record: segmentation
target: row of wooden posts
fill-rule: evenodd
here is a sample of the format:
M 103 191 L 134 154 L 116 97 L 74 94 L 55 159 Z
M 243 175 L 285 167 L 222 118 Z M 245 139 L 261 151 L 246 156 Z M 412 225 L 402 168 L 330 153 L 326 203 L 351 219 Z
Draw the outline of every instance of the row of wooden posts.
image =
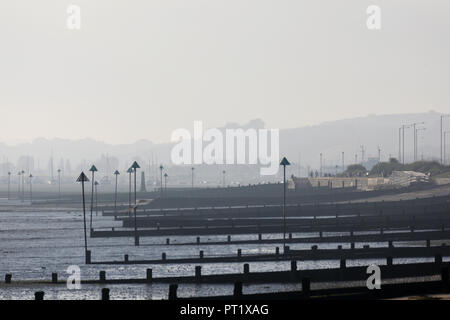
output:
M 303 297 L 308 298 L 311 296 L 311 280 L 307 277 L 301 278 L 302 293 Z M 238 299 L 243 298 L 243 282 L 239 281 L 234 282 L 233 297 L 234 299 Z M 441 271 L 441 281 L 447 289 L 450 282 L 449 267 L 444 267 Z M 178 288 L 178 284 L 174 283 L 169 285 L 168 296 L 168 300 L 174 300 L 178 299 L 177 292 Z M 101 300 L 105 301 L 110 300 L 110 288 L 101 288 Z M 43 291 L 36 291 L 35 294 L 35 300 L 44 300 L 45 292 Z M 293 266 L 291 267 L 296 267 L 295 261 L 293 261 Z
M 153 282 L 153 273 L 151 268 L 146 268 L 146 282 Z M 200 282 L 202 277 L 201 266 L 195 266 L 195 278 Z M 99 271 L 99 278 L 98 283 L 106 283 L 106 271 Z M 298 272 L 297 265 L 297 260 L 291 260 L 290 272 Z M 243 274 L 247 276 L 250 272 L 250 266 L 247 262 L 243 266 Z M 58 273 L 52 273 L 51 277 L 53 285 L 58 283 Z M 434 261 L 437 264 L 442 264 L 442 254 L 436 254 Z M 11 284 L 12 280 L 12 274 L 5 274 L 5 284 Z M 346 259 L 340 259 L 340 269 L 343 269 L 347 268 L 346 263 Z M 393 257 L 387 257 L 386 259 L 388 267 L 393 265 Z

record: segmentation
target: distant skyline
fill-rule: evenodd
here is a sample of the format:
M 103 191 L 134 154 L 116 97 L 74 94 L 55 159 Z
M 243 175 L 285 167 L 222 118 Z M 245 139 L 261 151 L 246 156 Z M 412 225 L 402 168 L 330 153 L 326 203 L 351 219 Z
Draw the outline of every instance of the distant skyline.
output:
M 3 41 L 0 63 L 0 105 L 1 113 L 0 140 L 9 143 L 28 142 L 38 137 L 73 139 L 89 138 L 114 144 L 129 143 L 145 138 L 156 143 L 169 141 L 172 130 L 191 127 L 194 120 L 201 120 L 209 127 L 221 127 L 228 121 L 243 123 L 256 118 L 262 119 L 268 128 L 285 129 L 374 114 L 396 114 L 434 111 L 450 113 L 450 1 L 435 0 L 432 5 L 423 0 L 373 1 L 348 0 L 344 4 L 334 0 L 312 1 L 283 0 L 184 0 L 117 2 L 104 0 L 90 1 L 17 0 L 0 2 L 0 37 Z M 71 3 L 81 7 L 81 29 L 76 31 L 67 29 L 67 8 Z M 381 30 L 368 30 L 366 8 L 374 3 L 381 8 Z
M 376 115 L 325 122 L 319 125 L 300 127 L 280 130 L 280 154 L 287 157 L 293 163 L 297 162 L 300 155 L 302 164 L 316 166 L 319 161 L 319 154 L 323 152 L 323 161 L 327 164 L 332 163 L 341 165 L 341 152 L 345 152 L 346 163 L 353 163 L 355 154 L 361 159 L 361 146 L 364 146 L 366 158 L 378 156 L 378 147 L 380 147 L 382 160 L 387 160 L 389 155 L 397 157 L 398 153 L 398 133 L 400 125 L 413 123 L 426 122 L 421 127 L 426 128 L 418 136 L 418 156 L 428 160 L 439 160 L 440 151 L 439 147 L 440 113 L 432 112 L 417 113 L 382 115 Z M 141 139 L 131 144 L 111 144 L 94 139 L 53 139 L 39 138 L 30 143 L 24 143 L 12 146 L 0 143 L 0 160 L 4 161 L 9 160 L 15 162 L 22 156 L 31 156 L 45 164 L 53 154 L 55 159 L 69 159 L 75 163 L 86 162 L 87 165 L 107 156 L 118 158 L 123 165 L 140 158 L 144 163 L 151 162 L 170 164 L 170 153 L 174 144 L 169 142 L 161 143 L 154 143 L 146 139 Z M 405 161 L 412 161 L 413 153 L 413 129 L 405 129 Z M 256 119 L 248 123 L 228 123 L 226 128 L 251 128 L 256 127 L 261 128 L 265 125 L 261 119 Z M 450 129 L 450 118 L 446 118 L 444 122 L 444 130 Z M 447 155 L 450 148 L 447 141 Z
M 118 143 L 103 140 L 88 136 L 77 138 L 69 138 L 58 136 L 49 137 L 39 136 L 28 139 L 30 140 L 14 141 L 10 141 L 0 140 L 0 144 L 7 146 L 14 147 L 20 145 L 32 143 L 38 140 L 42 139 L 50 141 L 55 140 L 78 141 L 89 140 L 110 145 L 128 145 L 138 143 L 142 141 L 150 142 L 156 145 L 161 144 L 170 144 L 170 135 L 166 141 L 155 141 L 146 137 L 139 138 L 133 141 L 125 142 L 116 142 Z M 427 112 L 408 113 L 377 114 L 374 113 L 361 116 L 351 117 L 324 121 L 307 125 L 290 127 L 288 128 L 281 128 L 281 130 L 301 129 L 309 127 L 320 126 L 329 123 L 351 120 L 376 116 L 387 117 L 391 116 L 406 115 L 410 116 L 433 113 L 438 117 L 439 114 L 446 114 L 435 110 L 428 110 Z M 258 121 L 259 125 L 263 124 L 265 128 L 269 128 L 263 119 L 257 119 L 251 119 L 246 123 L 240 123 L 232 121 L 227 121 L 222 124 L 219 124 L 218 128 L 223 128 L 229 125 L 245 128 L 248 127 L 250 122 Z M 188 130 L 192 128 L 192 123 L 186 127 Z M 408 121 L 404 121 L 405 125 Z M 399 121 L 399 125 L 403 124 Z M 379 123 L 381 127 L 383 124 Z M 450 129 L 450 124 L 448 126 Z

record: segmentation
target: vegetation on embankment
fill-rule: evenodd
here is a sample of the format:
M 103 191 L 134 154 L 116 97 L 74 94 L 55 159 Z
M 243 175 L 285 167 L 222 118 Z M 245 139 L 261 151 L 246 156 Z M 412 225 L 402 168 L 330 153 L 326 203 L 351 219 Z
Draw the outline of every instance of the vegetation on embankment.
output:
M 442 165 L 436 161 L 419 161 L 411 163 L 405 164 L 400 163 L 396 158 L 392 158 L 387 162 L 381 162 L 377 164 L 369 171 L 367 171 L 365 167 L 361 165 L 350 165 L 344 173 L 344 176 L 365 176 L 368 172 L 371 177 L 372 176 L 380 176 L 387 177 L 391 175 L 393 171 L 413 171 L 420 172 L 426 174 L 430 174 L 431 177 L 436 178 L 441 178 L 450 177 L 450 166 L 446 165 Z

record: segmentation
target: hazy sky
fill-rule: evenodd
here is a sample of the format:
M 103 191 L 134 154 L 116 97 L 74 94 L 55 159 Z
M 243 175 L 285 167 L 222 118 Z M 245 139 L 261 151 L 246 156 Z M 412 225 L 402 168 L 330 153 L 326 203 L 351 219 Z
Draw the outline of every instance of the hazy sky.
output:
M 193 120 L 202 120 L 207 127 L 221 126 L 228 121 L 243 123 L 255 118 L 261 118 L 269 128 L 288 128 L 320 123 L 326 121 L 370 114 L 418 112 L 433 110 L 450 113 L 450 0 L 388 0 L 384 1 L 288 0 L 133 0 L 70 0 L 1 0 L 0 5 L 0 104 L 1 112 L 0 141 L 11 143 L 31 140 L 37 137 L 57 137 L 74 139 L 90 137 L 111 143 L 125 143 L 144 138 L 158 142 L 170 140 L 171 131 L 182 126 L 191 129 Z M 373 3 L 381 8 L 381 31 L 368 30 L 366 26 L 366 8 Z M 67 8 L 71 3 L 81 7 L 81 31 L 69 30 L 66 26 Z

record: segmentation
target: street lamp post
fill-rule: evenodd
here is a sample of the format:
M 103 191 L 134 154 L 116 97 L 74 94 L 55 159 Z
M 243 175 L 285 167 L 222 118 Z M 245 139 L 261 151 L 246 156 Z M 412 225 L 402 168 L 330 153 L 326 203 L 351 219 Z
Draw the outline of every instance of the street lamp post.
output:
M 166 172 L 164 175 L 164 184 L 165 182 L 164 189 L 167 194 L 167 183 L 168 175 Z
M 116 213 L 117 201 L 117 196 L 118 180 L 118 175 L 120 174 L 118 170 L 117 169 L 114 173 L 115 177 L 115 191 L 114 206 L 114 210 Z
M 446 157 L 446 135 L 450 133 L 450 131 L 444 131 L 443 146 L 443 164 L 445 165 L 447 164 Z
M 440 161 L 442 165 L 443 163 L 443 129 L 443 119 L 446 117 L 450 117 L 450 115 L 441 115 L 440 122 Z
M 402 164 L 405 164 L 405 129 L 407 129 L 411 127 L 411 125 L 402 125 L 402 156 Z
M 192 167 L 191 170 L 191 180 L 192 190 L 194 187 L 194 167 Z
M 420 125 L 426 123 L 424 122 L 417 122 L 412 124 L 413 129 L 414 141 L 414 161 L 417 161 L 417 136 L 416 125 Z
M 90 229 L 92 229 L 92 218 L 93 212 L 94 194 L 94 190 L 95 176 L 95 172 L 98 171 L 95 165 L 92 165 L 89 171 L 91 171 L 92 175 L 92 185 L 91 196 L 90 213 Z
M 283 166 L 283 252 L 285 252 L 286 246 L 286 185 L 286 166 L 291 164 L 288 161 L 284 156 L 282 160 L 279 164 Z
M 81 182 L 82 186 L 82 196 L 83 212 L 84 232 L 85 255 L 85 260 L 86 264 L 90 263 L 90 258 L 88 258 L 87 240 L 86 221 L 85 199 L 85 195 L 84 182 L 89 182 L 89 180 L 86 175 L 82 171 L 79 177 L 78 176 L 77 182 Z
M 420 128 L 416 128 L 415 131 L 415 158 L 417 162 L 418 156 L 418 132 L 424 130 L 426 130 L 426 128 L 422 127 Z
M 419 131 L 423 131 L 427 129 L 425 128 L 417 128 L 416 131 L 416 151 L 417 155 L 419 152 L 419 148 L 418 133 Z M 423 152 L 422 155 L 421 159 L 423 162 Z

